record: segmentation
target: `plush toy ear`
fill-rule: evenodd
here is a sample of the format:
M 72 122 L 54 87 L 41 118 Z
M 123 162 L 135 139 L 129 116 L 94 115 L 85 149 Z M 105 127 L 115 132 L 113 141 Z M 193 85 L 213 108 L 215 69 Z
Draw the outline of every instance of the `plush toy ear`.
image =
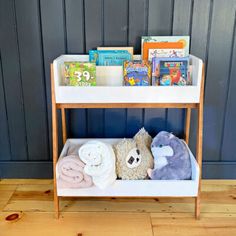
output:
M 175 137 L 175 134 L 174 136 L 171 132 L 169 135 L 169 139 L 171 139 Z
M 147 173 L 150 178 L 152 178 L 151 175 L 152 177 L 152 172 L 153 170 L 149 168 L 148 167 Z

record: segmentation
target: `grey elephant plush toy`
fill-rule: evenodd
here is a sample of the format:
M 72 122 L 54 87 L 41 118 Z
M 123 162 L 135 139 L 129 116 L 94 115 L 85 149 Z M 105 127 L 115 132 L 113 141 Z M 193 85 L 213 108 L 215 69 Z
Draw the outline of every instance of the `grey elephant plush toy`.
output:
M 191 178 L 191 164 L 189 152 L 187 147 L 185 143 L 171 133 L 164 131 L 160 131 L 153 140 L 151 146 L 151 150 L 154 157 L 154 169 L 148 169 L 148 174 L 151 179 L 156 180 L 185 180 Z

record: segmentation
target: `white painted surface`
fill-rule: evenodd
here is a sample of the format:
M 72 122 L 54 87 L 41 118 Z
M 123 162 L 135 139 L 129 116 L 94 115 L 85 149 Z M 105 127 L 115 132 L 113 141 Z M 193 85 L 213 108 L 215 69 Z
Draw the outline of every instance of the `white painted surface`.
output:
M 121 66 L 103 66 L 101 67 L 97 66 L 97 83 L 101 85 L 110 83 L 110 86 L 81 87 L 65 86 L 60 86 L 63 78 L 63 66 L 65 61 L 88 61 L 88 55 L 63 55 L 54 60 L 53 64 L 54 68 L 55 91 L 56 99 L 56 103 L 199 103 L 200 91 L 202 75 L 202 60 L 194 56 L 190 55 L 190 62 L 193 66 L 192 78 L 193 84 L 192 86 L 134 86 L 136 87 L 121 86 L 123 79 Z M 134 59 L 140 59 L 140 55 L 134 55 Z
M 89 188 L 83 189 L 62 189 L 58 188 L 57 192 L 58 196 L 91 196 L 98 197 L 102 196 L 111 197 L 115 196 L 134 197 L 143 197 L 152 196 L 150 197 L 167 196 L 177 197 L 181 196 L 190 197 L 197 196 L 198 190 L 199 167 L 193 155 L 189 149 L 191 158 L 192 170 L 192 180 L 116 180 L 114 184 L 103 190 L 99 189 L 94 186 Z M 60 156 L 65 156 L 67 152 L 69 145 L 74 144 L 82 144 L 92 139 L 68 139 L 62 151 Z M 119 139 L 97 139 L 112 144 L 112 145 L 121 140 Z

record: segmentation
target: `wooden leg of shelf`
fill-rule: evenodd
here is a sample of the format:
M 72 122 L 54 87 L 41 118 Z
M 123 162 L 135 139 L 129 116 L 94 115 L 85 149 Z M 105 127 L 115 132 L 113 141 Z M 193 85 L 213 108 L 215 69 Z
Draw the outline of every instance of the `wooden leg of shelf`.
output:
M 58 156 L 58 122 L 56 105 L 54 87 L 54 79 L 53 74 L 54 76 L 53 70 L 53 66 L 51 63 L 51 80 L 52 106 L 52 130 L 53 156 L 53 168 L 54 186 L 54 202 L 55 212 L 55 216 L 58 220 L 59 214 L 59 198 L 57 194 L 56 172 L 56 167 Z
M 198 107 L 198 121 L 197 138 L 197 145 L 196 152 L 197 162 L 199 166 L 199 180 L 198 195 L 195 200 L 195 215 L 196 219 L 199 219 L 200 217 L 200 201 L 201 185 L 202 167 L 202 156 L 203 138 L 203 101 L 202 99 Z
M 195 199 L 195 217 L 198 221 L 200 218 L 200 195 L 198 195 Z
M 67 138 L 67 134 L 66 121 L 65 108 L 61 108 L 61 112 L 62 124 L 62 132 L 63 140 L 63 144 L 65 144 Z
M 196 156 L 196 159 L 199 166 L 199 179 L 198 194 L 196 198 L 195 199 L 195 215 L 196 219 L 200 219 L 200 198 L 201 190 L 202 162 L 202 157 L 203 139 L 203 118 L 204 120 L 203 113 L 204 95 L 204 89 L 205 75 L 204 66 L 203 64 L 202 73 L 201 91 L 200 96 L 200 101 L 197 107 L 198 115 L 197 135 Z
M 191 113 L 191 108 L 187 108 L 186 110 L 186 114 L 185 129 L 185 141 L 188 146 L 189 143 L 189 139 L 190 129 Z
M 57 191 L 55 191 L 56 190 L 56 186 L 54 186 L 54 208 L 55 214 L 55 218 L 58 219 L 59 217 L 59 197 L 57 195 Z

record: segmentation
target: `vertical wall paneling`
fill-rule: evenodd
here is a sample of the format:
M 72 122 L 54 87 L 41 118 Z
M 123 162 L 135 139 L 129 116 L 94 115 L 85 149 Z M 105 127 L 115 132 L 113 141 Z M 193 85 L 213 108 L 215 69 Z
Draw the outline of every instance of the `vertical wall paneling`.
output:
M 103 44 L 103 0 L 88 0 L 86 1 L 85 2 L 85 38 L 86 50 L 87 54 L 90 49 L 96 49 L 97 46 L 102 46 Z M 104 135 L 104 109 L 88 109 L 87 114 L 87 125 L 88 137 L 103 137 Z
M 235 23 L 235 1 L 231 0 L 227 1 L 227 5 L 223 0 L 214 1 L 209 45 L 208 59 L 207 76 L 205 90 L 205 97 L 204 136 L 203 151 L 205 156 L 205 160 L 209 160 L 220 161 L 220 152 L 222 143 L 224 115 L 225 115 L 225 104 L 227 96 L 227 91 L 229 79 L 229 71 L 231 63 L 231 55 L 232 45 Z
M 148 15 L 148 35 L 152 36 L 153 35 L 161 35 L 159 36 L 166 35 L 171 35 L 172 29 L 172 22 L 173 4 L 173 0 L 149 0 Z
M 121 1 L 113 0 L 104 0 L 104 42 L 105 46 L 126 46 L 127 44 L 128 21 L 128 0 L 119 0 Z
M 191 44 L 190 53 L 202 59 L 206 67 L 207 53 L 207 49 L 209 32 L 210 22 L 209 22 L 211 15 L 211 1 L 209 0 L 196 0 L 194 1 L 193 12 L 192 20 L 191 35 Z M 195 151 L 196 143 L 197 118 L 197 113 L 195 109 L 192 109 L 191 123 L 190 144 L 191 150 Z M 203 155 L 203 160 L 205 157 L 205 155 Z
M 103 44 L 103 1 L 105 0 L 86 0 L 85 2 L 84 0 L 85 6 L 85 30 L 86 48 L 86 52 L 87 54 L 90 49 L 96 49 L 97 46 L 102 46 Z
M 1 119 L 1 125 L 5 125 L 0 129 L 2 134 L 2 135 L 6 135 L 4 131 L 8 126 L 11 150 L 11 157 L 4 154 L 4 159 L 13 160 L 27 160 L 28 155 L 27 152 L 27 145 L 26 134 L 25 119 L 21 81 L 20 64 L 18 51 L 17 38 L 16 23 L 14 5 L 14 0 L 4 1 L 0 1 L 0 32 L 5 32 L 0 34 L 1 55 L 2 63 L 2 82 L 4 82 L 4 93 L 1 93 L 1 95 L 5 94 L 7 117 L 8 125 L 3 122 L 4 118 Z M 8 145 L 0 145 L 3 149 L 8 148 Z M 7 143 L 9 138 L 4 138 Z M 6 106 L 1 105 L 1 109 Z M 0 113 L 5 116 L 3 112 Z
M 104 45 L 109 46 L 120 46 L 127 45 L 128 41 L 128 0 L 122 0 L 118 1 L 114 0 L 104 0 Z M 126 132 L 126 117 L 127 109 L 105 109 L 105 119 L 104 123 L 105 127 L 105 137 L 124 137 Z
M 64 22 L 64 16 L 63 12 L 64 12 L 63 4 L 62 0 L 53 0 L 49 1 L 45 0 L 40 0 L 41 23 L 42 33 L 42 42 L 44 65 L 46 90 L 47 104 L 48 122 L 49 132 L 50 154 L 52 154 L 52 139 L 51 132 L 52 128 L 51 121 L 51 93 L 50 70 L 50 63 L 52 63 L 54 59 L 62 54 L 65 54 L 66 50 L 65 45 L 66 45 L 65 41 Z M 61 132 L 59 133 L 59 142 L 60 140 L 59 146 L 62 146 Z M 59 123 L 59 129 L 61 130 L 60 121 Z M 52 155 L 49 156 L 52 158 Z
M 135 54 L 140 54 L 141 46 L 141 36 L 146 35 L 147 31 L 147 25 L 148 21 L 147 17 L 148 1 L 146 0 L 129 0 L 129 4 L 128 31 L 128 45 L 134 46 L 134 50 Z M 143 125 L 143 119 L 144 109 L 127 109 L 127 123 L 126 136 L 128 137 L 132 137 Z
M 1 61 L 1 57 L 0 59 L 0 121 L 1 119 L 0 126 L 0 131 L 1 129 L 0 136 L 0 161 L 12 159 L 11 158 L 10 145 L 9 140 L 8 127 L 6 110 L 5 101 L 4 90 L 3 83 L 2 70 Z M 1 177 L 1 167 L 0 169 L 0 179 Z
M 236 95 L 235 90 L 236 92 L 236 38 L 236 16 L 235 14 L 234 25 L 234 29 L 231 59 L 230 66 L 230 79 L 228 83 L 228 94 L 226 102 L 226 107 L 224 126 L 224 131 L 222 143 L 221 156 L 221 160 L 224 161 L 235 161 L 236 159 L 236 153 L 231 149 L 233 148 L 235 144 L 236 130 L 235 122 L 236 118 L 236 111 L 235 107 Z
M 70 54 L 78 54 L 85 53 L 84 43 L 84 11 L 83 0 L 66 0 L 65 3 L 65 12 L 66 24 L 67 44 L 67 53 Z
M 16 10 L 17 28 L 19 44 L 20 59 L 21 65 L 22 81 L 26 123 L 27 137 L 29 157 L 29 160 L 47 160 L 49 155 L 48 142 L 47 114 L 46 109 L 45 91 L 44 76 L 41 45 L 40 25 L 40 21 L 38 5 L 38 1 L 31 1 L 24 0 L 15 2 Z
M 172 31 L 173 35 L 188 35 L 190 34 L 190 30 L 192 13 L 192 5 L 193 1 L 185 0 L 175 0 L 174 2 L 173 17 L 173 27 Z M 184 123 L 184 119 L 185 111 L 180 109 L 168 109 L 167 118 L 167 129 L 168 131 L 172 131 L 173 133 L 178 135 L 181 136 L 183 135 Z
M 134 53 L 136 54 L 140 54 L 141 46 L 141 36 L 142 36 L 146 35 L 147 31 L 147 27 L 148 21 L 147 17 L 148 17 L 147 13 L 148 5 L 148 1 L 146 0 L 129 0 L 129 11 L 128 16 L 129 14 L 128 21 L 129 19 L 128 26 L 128 45 L 133 46 L 134 48 Z
M 172 18 L 173 4 L 172 0 L 162 1 L 149 0 L 148 13 L 148 30 L 147 34 L 151 36 L 154 35 L 171 35 Z M 145 127 L 146 127 L 149 132 L 153 135 L 154 135 L 158 132 L 166 129 L 166 117 L 167 109 L 145 109 L 144 120 Z
M 64 10 L 65 14 L 65 26 L 66 36 L 67 54 L 81 54 L 85 53 L 84 29 L 84 9 L 83 0 L 69 0 L 65 2 Z M 87 134 L 87 113 L 86 109 L 78 109 L 69 111 L 69 134 L 73 137 L 85 137 Z

